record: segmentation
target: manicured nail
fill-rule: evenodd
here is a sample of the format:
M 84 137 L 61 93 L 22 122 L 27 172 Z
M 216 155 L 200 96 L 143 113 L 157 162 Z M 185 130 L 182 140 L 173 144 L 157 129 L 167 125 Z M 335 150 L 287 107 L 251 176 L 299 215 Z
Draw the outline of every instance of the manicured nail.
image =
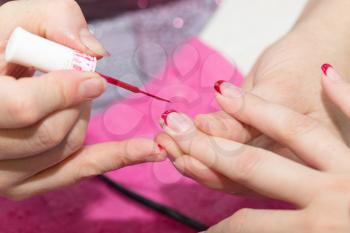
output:
M 87 28 L 83 28 L 80 32 L 80 37 L 81 41 L 88 49 L 97 54 L 104 57 L 110 56 L 110 55 L 102 45 L 95 37 Z
M 185 114 L 176 112 L 177 111 L 172 110 L 170 111 L 166 111 L 166 112 L 162 114 L 162 119 L 165 125 L 176 133 L 183 133 L 187 131 L 193 127 L 193 124 L 191 120 Z
M 159 144 L 157 144 L 158 148 L 160 152 L 161 153 L 165 151 L 164 147 Z
M 92 78 L 82 82 L 79 87 L 79 93 L 83 98 L 90 99 L 97 97 L 102 94 L 105 89 L 106 85 L 104 80 L 101 78 Z
M 225 81 L 219 80 L 221 81 L 216 82 L 215 86 L 215 90 L 219 93 L 228 98 L 237 98 L 242 96 L 243 94 L 242 90 L 238 87 L 237 87 L 230 83 Z
M 333 67 L 332 65 L 328 64 L 323 64 L 321 68 L 323 72 L 326 76 L 327 77 L 332 81 L 341 81 L 342 79 L 342 78 Z
M 176 112 L 178 111 L 175 110 L 169 110 L 165 111 L 161 116 L 161 120 L 162 119 L 165 125 L 168 125 L 168 120 L 167 119 L 169 114 Z
M 226 81 L 222 80 L 220 80 L 216 82 L 214 86 L 214 89 L 220 94 L 222 94 L 221 89 L 221 85 Z
M 322 70 L 325 75 L 327 75 L 327 73 L 328 69 L 332 67 L 330 64 L 323 64 L 321 67 Z

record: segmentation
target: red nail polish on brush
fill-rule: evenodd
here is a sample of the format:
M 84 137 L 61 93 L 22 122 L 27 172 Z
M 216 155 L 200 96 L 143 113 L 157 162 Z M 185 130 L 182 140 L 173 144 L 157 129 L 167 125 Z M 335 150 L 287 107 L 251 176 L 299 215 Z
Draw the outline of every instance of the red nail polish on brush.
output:
M 221 89 L 221 85 L 226 81 L 222 80 L 220 80 L 216 82 L 214 86 L 214 88 L 216 91 L 217 92 L 221 94 L 222 94 Z
M 329 68 L 332 68 L 332 65 L 325 63 L 327 64 L 323 64 L 321 67 L 322 70 L 325 75 L 327 75 L 327 72 Z
M 167 125 L 168 125 L 167 119 L 168 115 L 172 113 L 177 112 L 176 110 L 169 110 L 165 111 L 161 116 L 161 120 L 162 118 L 166 126 Z

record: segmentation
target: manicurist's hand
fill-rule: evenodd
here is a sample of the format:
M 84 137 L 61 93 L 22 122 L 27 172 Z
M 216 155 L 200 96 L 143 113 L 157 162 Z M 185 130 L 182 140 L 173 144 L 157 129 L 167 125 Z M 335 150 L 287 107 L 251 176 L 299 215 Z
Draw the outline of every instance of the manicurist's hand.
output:
M 165 134 L 160 135 L 158 139 L 169 153 L 175 153 L 184 152 L 174 156 L 174 164 L 181 171 L 202 181 L 209 176 L 217 178 L 217 188 L 230 192 L 230 188 L 239 184 L 243 187 L 268 197 L 289 202 L 296 205 L 296 210 L 266 210 L 244 209 L 237 212 L 231 217 L 210 228 L 207 233 L 308 233 L 312 232 L 323 233 L 346 233 L 350 231 L 350 148 L 330 130 L 317 120 L 281 105 L 274 104 L 261 98 L 254 94 L 246 92 L 226 82 L 217 82 L 217 101 L 227 115 L 245 124 L 258 130 L 292 151 L 296 156 L 298 162 L 291 160 L 271 151 L 244 144 L 228 139 L 208 135 L 196 128 L 194 123 L 186 114 L 175 112 L 168 112 L 164 114 L 161 121 Z M 326 74 L 322 80 L 325 97 L 336 105 L 346 116 L 350 119 L 350 105 L 348 101 L 350 97 L 350 85 L 331 67 L 324 65 L 323 69 Z
M 113 142 L 90 146 L 83 146 L 85 135 L 90 113 L 90 101 L 102 94 L 105 89 L 106 85 L 103 79 L 95 73 L 88 73 L 73 71 L 61 71 L 48 73 L 36 78 L 32 78 L 33 71 L 24 67 L 6 63 L 4 59 L 4 53 L 9 36 L 16 27 L 20 26 L 29 31 L 72 48 L 100 58 L 107 54 L 104 48 L 90 33 L 83 15 L 77 3 L 72 0 L 29 0 L 25 1 L 12 1 L 0 7 L 0 138 L 0 196 L 16 199 L 22 199 L 46 191 L 74 183 L 82 178 L 99 174 L 138 162 L 164 159 L 164 154 L 153 141 L 142 139 L 136 139 L 120 142 Z
M 324 98 L 319 80 L 321 76 L 318 68 L 325 62 L 337 64 L 337 69 L 346 75 L 346 79 L 350 80 L 350 68 L 349 64 L 350 54 L 350 34 L 349 30 L 350 24 L 350 1 L 346 0 L 323 1 L 315 0 L 310 0 L 304 12 L 296 24 L 288 34 L 265 50 L 246 79 L 243 89 L 249 91 L 262 98 L 285 106 L 319 121 L 326 127 L 332 131 L 342 140 L 350 143 L 350 123 L 342 113 L 336 110 L 335 106 L 328 100 Z M 245 142 L 271 150 L 290 158 L 296 157 L 288 149 L 265 136 L 259 131 L 231 119 L 224 112 L 198 116 L 195 121 L 197 126 L 205 133 Z

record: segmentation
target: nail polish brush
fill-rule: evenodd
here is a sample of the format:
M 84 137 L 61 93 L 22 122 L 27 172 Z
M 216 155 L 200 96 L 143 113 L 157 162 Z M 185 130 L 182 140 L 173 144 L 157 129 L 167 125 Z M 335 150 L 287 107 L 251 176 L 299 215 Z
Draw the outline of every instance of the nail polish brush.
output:
M 144 91 L 137 87 L 112 77 L 96 72 L 97 63 L 97 58 L 72 49 L 29 32 L 18 26 L 11 35 L 6 47 L 5 56 L 5 61 L 25 66 L 26 67 L 32 67 L 43 72 L 48 72 L 60 70 L 73 70 L 89 72 L 95 72 L 97 73 L 109 83 L 132 92 L 135 93 L 140 93 L 161 101 L 170 102 L 169 100 L 165 99 Z

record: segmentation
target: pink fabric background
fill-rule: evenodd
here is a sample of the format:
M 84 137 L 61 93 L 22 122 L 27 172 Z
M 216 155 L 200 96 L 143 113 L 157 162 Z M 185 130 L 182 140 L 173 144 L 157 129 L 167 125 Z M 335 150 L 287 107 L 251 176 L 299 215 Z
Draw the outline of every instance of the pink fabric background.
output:
M 227 59 L 195 38 L 194 38 L 174 53 L 167 66 L 149 83 L 145 86 L 146 90 L 172 100 L 173 104 L 168 104 L 139 95 L 131 95 L 123 101 L 113 103 L 104 111 L 94 116 L 91 121 L 88 132 L 86 143 L 91 144 L 106 141 L 119 140 L 135 136 L 143 136 L 152 138 L 160 129 L 158 122 L 162 112 L 168 109 L 175 109 L 191 115 L 215 111 L 217 107 L 214 100 L 213 84 L 220 79 L 228 80 L 239 86 L 243 79 L 241 74 L 236 69 Z M 127 233 L 163 233 L 194 232 L 194 231 L 154 212 L 113 192 L 96 179 L 90 179 L 68 188 L 39 196 L 21 202 L 15 203 L 0 199 L 0 233 L 11 233 L 64 233 L 74 233 L 78 232 L 91 233 L 110 233 L 114 232 Z M 240 198 L 207 189 L 180 175 L 173 167 L 169 161 L 159 163 L 149 163 L 126 168 L 107 174 L 111 177 L 130 188 L 148 197 L 177 209 L 210 225 L 230 215 L 241 207 L 272 208 L 284 207 L 283 204 L 273 201 Z

